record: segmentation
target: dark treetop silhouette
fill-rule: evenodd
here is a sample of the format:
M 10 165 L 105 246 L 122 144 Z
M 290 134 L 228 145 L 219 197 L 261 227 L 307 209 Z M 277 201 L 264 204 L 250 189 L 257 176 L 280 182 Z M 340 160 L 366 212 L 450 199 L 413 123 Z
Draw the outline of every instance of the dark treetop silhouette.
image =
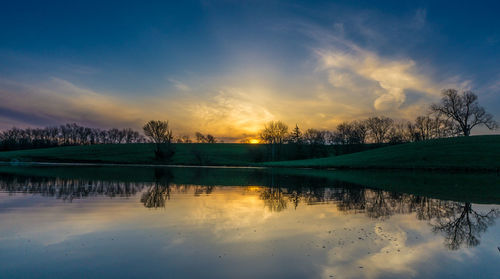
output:
M 485 109 L 478 104 L 478 96 L 471 91 L 464 91 L 460 93 L 455 89 L 447 89 L 442 92 L 443 98 L 439 104 L 432 104 L 431 109 L 436 113 L 441 114 L 455 122 L 464 136 L 469 136 L 472 129 L 479 125 L 483 125 L 490 129 L 496 129 L 499 125 L 493 120 L 493 116 L 485 111 Z

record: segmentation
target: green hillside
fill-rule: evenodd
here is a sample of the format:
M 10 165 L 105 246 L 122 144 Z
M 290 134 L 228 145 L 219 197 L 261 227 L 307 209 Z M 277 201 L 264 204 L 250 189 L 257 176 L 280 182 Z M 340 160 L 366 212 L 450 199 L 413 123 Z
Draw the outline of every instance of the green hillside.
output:
M 154 157 L 154 144 L 104 144 L 101 145 L 73 146 L 0 152 L 0 161 L 45 162 L 75 162 L 98 163 L 142 164 L 168 164 L 191 165 L 247 165 L 254 160 L 254 154 L 259 153 L 265 153 L 267 148 L 263 145 L 241 144 L 174 144 L 175 153 L 171 160 L 167 162 L 156 161 Z
M 334 168 L 373 168 L 434 169 L 487 170 L 500 170 L 500 135 L 491 135 L 489 136 L 477 136 L 439 139 L 391 146 L 362 152 L 339 156 L 315 159 L 275 162 L 264 163 L 265 166 L 288 167 Z
M 175 154 L 169 161 L 157 161 L 154 157 L 154 144 L 122 144 L 75 146 L 0 152 L 0 161 L 9 162 L 15 161 L 28 162 L 72 162 L 95 163 L 141 164 L 199 165 L 214 166 L 255 166 L 288 167 L 333 168 L 379 169 L 383 168 L 414 169 L 445 169 L 468 170 L 500 170 L 500 135 L 491 135 L 440 139 L 383 147 L 366 151 L 344 155 L 314 159 L 258 163 L 267 153 L 266 145 L 252 144 L 174 144 Z M 330 154 L 333 154 L 333 146 L 329 146 Z

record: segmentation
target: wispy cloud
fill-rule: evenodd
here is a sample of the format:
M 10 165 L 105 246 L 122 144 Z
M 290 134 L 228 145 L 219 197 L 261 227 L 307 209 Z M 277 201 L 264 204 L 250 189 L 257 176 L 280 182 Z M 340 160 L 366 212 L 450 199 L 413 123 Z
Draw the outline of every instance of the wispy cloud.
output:
M 181 91 L 189 91 L 192 89 L 188 85 L 178 80 L 171 78 L 169 78 L 168 81 L 173 84 L 173 86 L 177 89 Z
M 416 29 L 419 29 L 425 26 L 427 19 L 427 10 L 422 8 L 418 9 L 417 9 L 415 13 L 414 20 L 413 24 Z
M 127 101 L 100 93 L 87 89 L 79 87 L 67 81 L 57 78 L 53 78 L 46 82 L 35 84 L 29 84 L 11 81 L 0 80 L 0 108 L 5 110 L 8 109 L 11 113 L 4 113 L 3 117 L 16 119 L 14 113 L 22 113 L 26 116 L 25 125 L 34 125 L 38 126 L 47 125 L 51 125 L 68 122 L 76 122 L 93 126 L 134 125 L 143 117 L 141 110 Z
M 128 95 L 122 95 L 118 92 L 102 92 L 59 78 L 52 78 L 44 82 L 34 82 L 30 83 L 0 79 L 0 129 L 16 125 L 26 125 L 39 126 L 73 122 L 100 127 L 131 127 L 139 130 L 145 121 L 152 119 L 169 119 L 176 134 L 191 134 L 197 131 L 214 134 L 219 137 L 238 138 L 255 136 L 268 120 L 282 120 L 293 126 L 296 122 L 302 128 L 333 129 L 340 121 L 356 119 L 378 114 L 384 114 L 396 118 L 411 119 L 427 110 L 429 103 L 438 100 L 441 89 L 449 87 L 461 88 L 470 84 L 457 76 L 445 80 L 435 80 L 429 65 L 423 65 L 409 56 L 383 54 L 371 48 L 348 39 L 348 32 L 352 32 L 349 22 L 336 21 L 331 30 L 306 22 L 295 21 L 292 25 L 308 39 L 303 42 L 310 55 L 302 59 L 298 69 L 291 74 L 274 66 L 272 62 L 254 59 L 251 63 L 244 59 L 231 67 L 230 71 L 213 76 L 208 73 L 204 76 L 167 78 L 170 85 L 164 93 Z M 380 34 L 358 22 L 356 29 L 363 36 L 373 39 L 381 38 Z M 426 10 L 417 10 L 413 21 L 425 25 Z M 90 68 L 82 68 L 83 75 L 94 71 Z

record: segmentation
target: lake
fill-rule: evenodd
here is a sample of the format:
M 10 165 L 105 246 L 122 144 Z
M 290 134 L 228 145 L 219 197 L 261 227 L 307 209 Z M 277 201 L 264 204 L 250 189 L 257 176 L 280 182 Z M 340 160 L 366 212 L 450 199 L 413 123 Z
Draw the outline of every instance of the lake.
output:
M 0 166 L 0 278 L 498 278 L 500 274 L 500 203 L 499 174 L 480 173 L 391 172 L 286 170 L 280 169 L 108 167 L 89 166 Z

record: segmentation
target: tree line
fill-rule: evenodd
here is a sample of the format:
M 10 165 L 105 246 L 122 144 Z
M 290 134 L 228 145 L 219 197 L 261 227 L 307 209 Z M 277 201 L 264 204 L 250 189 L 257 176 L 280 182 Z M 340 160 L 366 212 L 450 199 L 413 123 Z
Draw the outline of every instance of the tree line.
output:
M 123 129 L 105 129 L 93 128 L 81 126 L 75 123 L 43 128 L 29 128 L 23 129 L 14 127 L 8 130 L 0 132 L 0 150 L 11 150 L 35 148 L 78 145 L 109 144 L 132 143 L 144 143 L 148 140 L 140 133 L 129 128 Z
M 307 154 L 299 157 L 314 157 L 324 153 L 323 145 L 362 145 L 368 143 L 379 144 L 394 144 L 457 136 L 469 136 L 473 128 L 482 125 L 492 130 L 498 127 L 491 114 L 487 113 L 478 103 L 478 97 L 472 91 L 464 91 L 460 93 L 454 89 L 447 89 L 442 92 L 442 98 L 440 102 L 430 106 L 429 114 L 416 117 L 415 121 L 396 121 L 388 117 L 382 116 L 371 117 L 363 120 L 346 121 L 338 124 L 334 131 L 311 129 L 303 131 L 297 125 L 290 131 L 288 125 L 281 121 L 272 121 L 267 123 L 259 135 L 261 141 L 269 145 L 270 160 L 284 159 L 280 156 L 283 152 L 282 145 L 286 143 L 298 146 L 307 146 Z M 290 149 L 285 152 L 290 153 Z
M 300 147 L 296 158 L 315 157 L 328 155 L 326 149 L 321 146 L 328 145 L 346 145 L 353 146 L 371 143 L 376 145 L 387 144 L 393 144 L 456 136 L 469 136 L 473 128 L 483 125 L 490 129 L 495 129 L 499 126 L 494 120 L 492 115 L 486 112 L 484 108 L 479 105 L 477 95 L 470 91 L 459 92 L 453 88 L 442 91 L 442 98 L 440 102 L 430 106 L 430 114 L 417 117 L 413 122 L 407 121 L 396 121 L 388 117 L 382 116 L 371 117 L 364 120 L 345 121 L 339 124 L 334 131 L 311 129 L 303 131 L 296 125 L 290 131 L 288 125 L 280 121 L 272 121 L 266 124 L 264 128 L 259 134 L 260 141 L 269 145 L 269 160 L 281 159 L 282 144 L 289 144 Z M 187 135 L 174 137 L 168 121 L 152 120 L 144 125 L 143 130 L 144 135 L 129 128 L 125 129 L 104 129 L 84 127 L 74 123 L 51 127 L 19 129 L 15 127 L 0 133 L 0 150 L 10 150 L 71 145 L 137 143 L 151 142 L 156 144 L 155 153 L 157 158 L 169 158 L 175 153 L 171 143 L 213 143 L 222 142 L 210 134 L 195 133 L 195 141 Z

